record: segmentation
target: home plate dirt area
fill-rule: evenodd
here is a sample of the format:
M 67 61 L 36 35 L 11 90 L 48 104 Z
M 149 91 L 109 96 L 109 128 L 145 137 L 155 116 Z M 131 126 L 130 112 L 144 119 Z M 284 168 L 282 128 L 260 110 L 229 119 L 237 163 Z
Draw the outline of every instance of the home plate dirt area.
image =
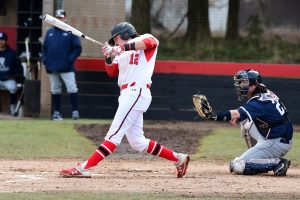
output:
M 123 142 L 116 152 L 92 169 L 92 178 L 63 178 L 59 176 L 59 169 L 75 166 L 79 160 L 52 159 L 16 160 L 10 160 L 4 159 L 0 160 L 0 192 L 29 192 L 38 193 L 47 192 L 51 193 L 62 192 L 82 192 L 105 193 L 150 193 L 174 196 L 189 197 L 232 197 L 236 198 L 291 199 L 300 198 L 300 168 L 292 164 L 288 172 L 286 177 L 274 177 L 272 173 L 250 176 L 240 176 L 229 173 L 228 166 L 228 162 L 209 162 L 201 160 L 195 160 L 191 159 L 186 176 L 182 178 L 176 178 L 176 170 L 174 166 L 171 162 L 165 160 L 140 153 L 132 152 L 125 138 Z M 192 145 L 210 130 L 221 125 L 208 123 L 206 126 L 193 125 L 192 127 L 190 123 L 176 123 L 172 126 L 168 125 L 150 124 L 145 127 L 145 136 L 157 140 L 162 144 L 173 148 L 180 152 L 187 152 L 191 154 L 196 151 L 197 146 Z M 78 131 L 85 135 L 97 143 L 102 140 L 104 135 L 98 135 L 96 138 L 94 133 L 106 128 L 99 125 L 85 125 L 76 127 Z M 185 134 L 183 140 L 179 133 Z M 164 131 L 168 131 L 168 134 L 160 134 Z M 198 127 L 205 127 L 200 132 Z M 146 134 L 151 131 L 151 135 Z M 156 126 L 160 127 L 159 131 Z M 156 130 L 157 134 L 153 134 Z

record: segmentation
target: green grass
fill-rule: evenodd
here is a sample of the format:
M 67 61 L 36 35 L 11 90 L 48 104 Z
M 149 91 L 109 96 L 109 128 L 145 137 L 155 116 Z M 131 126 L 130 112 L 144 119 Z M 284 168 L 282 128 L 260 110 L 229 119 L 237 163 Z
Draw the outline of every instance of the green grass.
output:
M 214 161 L 229 161 L 240 155 L 247 150 L 244 140 L 240 135 L 239 128 L 224 128 L 222 129 L 217 129 L 213 130 L 210 134 L 205 137 L 201 139 L 199 146 L 198 152 L 194 155 L 193 154 L 193 159 L 197 160 L 198 159 L 204 159 Z M 286 157 L 292 160 L 293 165 L 300 165 L 300 144 L 296 142 L 300 140 L 300 132 L 294 132 L 293 142 L 293 146 L 291 150 Z
M 177 60 L 200 61 L 238 62 L 269 63 L 300 63 L 300 54 L 299 50 L 300 44 L 284 41 L 277 38 L 267 41 L 263 41 L 258 44 L 246 38 L 241 38 L 237 40 L 229 41 L 225 40 L 222 38 L 212 38 L 211 40 L 205 41 L 199 44 L 191 44 L 187 42 L 185 38 L 177 38 L 170 40 L 160 39 L 160 46 L 158 54 L 158 59 L 165 60 Z
M 82 120 L 74 122 L 74 120 L 54 121 L 39 119 L 34 119 L 30 120 L 1 120 L 0 127 L 0 157 L 3 158 L 22 159 L 43 158 L 86 158 L 94 151 L 96 146 L 89 140 L 88 140 L 74 129 L 74 124 L 99 124 L 110 123 L 110 120 Z M 243 138 L 240 137 L 239 128 L 224 128 L 214 130 L 200 141 L 198 152 L 193 157 L 194 160 L 202 159 L 218 161 L 229 161 L 235 157 L 241 155 L 246 149 L 246 145 Z M 300 164 L 300 144 L 296 142 L 300 140 L 300 133 L 294 133 L 294 141 L 292 149 L 288 154 L 287 157 L 293 161 L 293 164 Z
M 87 157 L 95 148 L 91 141 L 88 140 L 74 129 L 74 122 L 70 120 L 65 120 L 60 122 L 47 120 L 39 120 L 35 119 L 33 120 L 1 120 L 0 127 L 0 158 L 7 158 L 21 159 L 28 158 L 76 158 Z M 79 123 L 96 123 L 96 121 L 84 121 L 84 120 Z
M 170 199 L 175 200 L 188 199 L 199 200 L 197 199 L 207 200 L 211 199 L 216 200 L 235 199 L 239 199 L 237 198 L 215 197 L 209 196 L 211 197 L 203 197 L 195 198 L 197 197 L 180 196 L 176 196 L 171 194 L 165 195 L 160 194 L 136 193 L 125 193 L 120 194 L 114 193 L 0 193 L 0 200 L 21 200 L 19 199 L 26 200 L 41 200 L 39 199 L 46 200 L 80 200 L 84 199 L 93 200 L 166 200 Z

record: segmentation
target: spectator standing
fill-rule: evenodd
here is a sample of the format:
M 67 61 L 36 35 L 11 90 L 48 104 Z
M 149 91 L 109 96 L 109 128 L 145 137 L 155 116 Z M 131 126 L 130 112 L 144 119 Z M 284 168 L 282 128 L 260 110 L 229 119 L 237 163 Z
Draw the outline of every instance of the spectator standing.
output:
M 60 106 L 61 104 L 62 82 L 63 81 L 67 89 L 67 91 L 70 95 L 70 99 L 72 107 L 72 119 L 76 120 L 79 118 L 78 103 L 78 90 L 76 82 L 75 74 L 74 63 L 77 58 L 81 53 L 82 48 L 81 47 L 80 39 L 76 36 L 69 32 L 64 31 L 56 27 L 51 27 L 47 32 L 45 37 L 42 54 L 43 53 L 42 59 L 47 71 L 49 76 L 51 88 L 53 107 L 52 120 L 62 120 L 61 110 Z M 63 9 L 59 9 L 55 11 L 55 17 L 61 21 L 66 22 L 66 13 Z

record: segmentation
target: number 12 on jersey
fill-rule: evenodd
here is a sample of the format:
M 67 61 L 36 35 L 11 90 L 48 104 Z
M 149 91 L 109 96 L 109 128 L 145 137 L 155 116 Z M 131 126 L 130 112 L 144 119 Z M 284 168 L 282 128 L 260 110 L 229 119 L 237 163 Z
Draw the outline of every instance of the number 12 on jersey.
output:
M 138 65 L 139 54 L 132 53 L 130 56 L 130 59 L 129 64 L 133 65 L 132 64 Z

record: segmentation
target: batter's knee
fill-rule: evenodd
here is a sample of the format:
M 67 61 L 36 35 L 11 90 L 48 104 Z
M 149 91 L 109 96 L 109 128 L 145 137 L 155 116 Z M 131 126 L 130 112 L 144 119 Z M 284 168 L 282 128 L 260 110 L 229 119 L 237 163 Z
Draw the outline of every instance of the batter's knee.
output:
M 128 140 L 129 144 L 130 144 L 131 148 L 139 152 L 142 152 L 146 150 L 149 144 L 149 139 L 143 138 L 138 139 L 140 140 Z
M 231 173 L 233 172 L 240 175 L 244 174 L 245 166 L 245 164 L 246 162 L 238 157 L 237 157 L 232 161 L 230 163 L 229 169 Z

